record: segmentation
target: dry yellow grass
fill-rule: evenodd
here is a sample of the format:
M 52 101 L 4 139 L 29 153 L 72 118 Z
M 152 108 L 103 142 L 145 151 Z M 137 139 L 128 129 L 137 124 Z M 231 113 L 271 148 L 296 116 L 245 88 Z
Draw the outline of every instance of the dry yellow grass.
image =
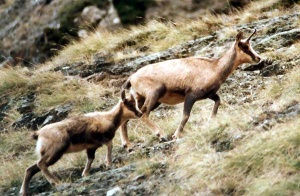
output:
M 279 84 L 271 79 L 270 80 L 271 85 L 268 89 L 262 90 L 259 94 L 260 99 L 248 105 L 237 105 L 232 108 L 223 108 L 219 114 L 217 120 L 209 123 L 199 123 L 199 116 L 194 113 L 186 129 L 184 142 L 180 144 L 172 160 L 167 161 L 170 165 L 170 172 L 176 171 L 174 175 L 176 179 L 180 179 L 181 184 L 180 187 L 173 183 L 168 184 L 166 189 L 161 190 L 165 193 L 170 193 L 175 191 L 179 194 L 211 193 L 216 194 L 253 195 L 271 195 L 275 194 L 284 195 L 294 195 L 300 190 L 298 170 L 299 172 L 300 128 L 300 122 L 298 117 L 290 121 L 279 123 L 270 130 L 266 132 L 254 129 L 250 126 L 253 119 L 262 113 L 262 104 L 272 100 L 273 104 L 269 107 L 276 111 L 280 111 L 286 106 L 295 101 L 300 102 L 300 85 L 299 71 L 296 67 L 286 75 L 284 80 Z M 230 142 L 233 147 L 232 151 L 226 152 L 216 153 L 212 141 L 217 139 Z M 209 114 L 211 109 L 201 106 L 201 117 Z M 197 119 L 197 125 L 192 125 L 193 119 Z M 165 121 L 164 127 L 168 127 L 168 121 Z M 281 87 L 274 92 L 273 88 L 278 88 L 277 86 Z
M 285 13 L 295 12 L 300 9 L 298 4 L 287 10 L 282 4 L 283 0 L 268 0 L 264 1 L 253 1 L 242 10 L 238 11 L 228 15 L 215 15 L 210 13 L 200 16 L 198 20 L 192 20 L 182 19 L 182 21 L 170 22 L 161 22 L 153 20 L 147 23 L 143 26 L 133 26 L 127 29 L 121 29 L 113 31 L 114 32 L 97 29 L 86 38 L 79 41 L 75 41 L 64 48 L 48 65 L 53 66 L 80 61 L 85 61 L 90 62 L 94 53 L 99 53 L 105 55 L 111 55 L 111 60 L 118 61 L 151 53 L 165 50 L 171 47 L 182 43 L 211 33 L 218 29 L 227 28 L 224 35 L 224 39 L 229 37 L 237 31 L 231 28 L 233 24 L 243 24 L 260 19 L 271 18 L 281 15 Z M 147 48 L 147 51 L 139 50 L 142 48 Z
M 277 192 L 281 195 L 293 195 L 299 188 L 299 142 L 299 118 L 275 126 L 266 132 L 254 130 L 250 122 L 263 112 L 263 104 L 272 101 L 271 109 L 278 111 L 295 100 L 300 102 L 300 77 L 299 66 L 292 70 L 281 79 L 271 77 L 267 79 L 269 86 L 265 89 L 259 90 L 257 99 L 251 103 L 240 105 L 230 105 L 225 103 L 221 106 L 217 120 L 207 123 L 213 105 L 212 101 L 203 101 L 196 104 L 191 117 L 185 129 L 185 138 L 173 155 L 167 157 L 159 153 L 149 159 L 137 156 L 130 161 L 139 161 L 138 174 L 144 173 L 150 176 L 160 160 L 168 163 L 169 167 L 167 174 L 172 174 L 172 178 L 180 179 L 180 186 L 171 182 L 165 182 L 161 189 L 162 193 L 194 194 L 201 193 L 248 195 L 273 195 Z M 163 50 L 199 36 L 207 34 L 216 29 L 224 28 L 224 39 L 235 34 L 235 30 L 228 25 L 240 24 L 258 19 L 260 17 L 272 17 L 299 9 L 299 4 L 289 10 L 284 10 L 279 6 L 277 10 L 266 9 L 281 1 L 277 0 L 268 0 L 265 5 L 255 1 L 244 10 L 239 11 L 237 15 L 222 16 L 206 15 L 195 21 L 171 23 L 164 23 L 152 21 L 145 26 L 132 27 L 115 32 L 101 31 L 95 31 L 86 39 L 70 44 L 55 58 L 37 70 L 29 70 L 24 68 L 0 69 L 0 94 L 12 96 L 23 95 L 30 91 L 35 91 L 37 96 L 35 112 L 44 112 L 55 106 L 67 103 L 73 103 L 72 115 L 107 108 L 117 101 L 118 96 L 114 95 L 115 89 L 105 87 L 100 84 L 94 84 L 75 77 L 66 77 L 59 73 L 48 71 L 52 66 L 83 60 L 90 61 L 92 56 L 96 53 L 112 54 L 112 59 L 117 61 L 130 57 Z M 34 141 L 29 139 L 28 130 L 9 130 L 8 133 L 0 133 L 0 187 L 8 187 L 20 184 L 25 170 L 35 160 L 34 149 Z M 179 105 L 169 110 L 158 111 L 151 116 L 167 134 L 173 134 L 181 118 L 182 105 Z M 130 123 L 130 138 L 134 143 L 142 142 L 148 145 L 156 141 L 151 130 L 138 121 Z M 85 152 L 65 156 L 54 168 L 54 172 L 70 168 L 83 167 L 85 160 Z M 300 44 L 296 43 L 281 51 L 266 52 L 262 55 L 274 59 L 285 60 L 289 57 L 296 57 L 300 49 Z M 212 144 L 215 139 L 229 142 L 227 151 L 218 153 Z M 96 167 L 103 162 L 105 148 L 101 148 L 97 153 L 94 165 Z M 8 116 L 12 121 L 18 117 L 19 113 L 15 111 Z M 149 46 L 148 51 L 144 52 L 138 51 L 141 46 Z M 118 135 L 114 140 L 115 146 L 120 146 L 120 140 Z M 63 179 L 68 182 L 73 179 Z

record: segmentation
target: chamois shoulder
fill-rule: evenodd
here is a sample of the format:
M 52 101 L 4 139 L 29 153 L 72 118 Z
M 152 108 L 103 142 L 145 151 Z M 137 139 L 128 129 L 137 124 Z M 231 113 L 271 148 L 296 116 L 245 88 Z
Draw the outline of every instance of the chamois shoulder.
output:
M 83 115 L 86 117 L 95 117 L 103 114 L 103 112 L 91 112 Z
M 195 57 L 190 57 L 198 60 L 200 60 L 210 62 L 210 63 L 215 62 L 219 59 L 215 58 L 211 58 L 198 56 L 193 56 Z

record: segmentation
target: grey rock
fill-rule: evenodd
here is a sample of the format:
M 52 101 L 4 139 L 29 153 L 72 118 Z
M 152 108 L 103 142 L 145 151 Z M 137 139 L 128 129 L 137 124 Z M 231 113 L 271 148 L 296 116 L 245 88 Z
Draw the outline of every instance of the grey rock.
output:
M 107 190 L 106 196 L 119 196 L 124 195 L 124 194 L 121 188 L 117 186 L 118 187 L 114 187 L 114 188 L 109 190 L 108 192 Z
M 68 113 L 71 111 L 72 107 L 70 104 L 65 104 L 67 105 L 59 106 L 51 110 L 48 112 L 44 113 L 41 115 L 34 114 L 33 112 L 28 112 L 24 114 L 23 115 L 22 117 L 15 122 L 13 124 L 14 127 L 24 127 L 30 128 L 34 130 L 38 129 L 38 127 L 42 126 L 59 121 L 67 117 Z
M 34 103 L 33 103 L 35 99 L 35 94 L 33 93 L 29 93 L 27 96 L 21 97 L 21 101 L 20 105 L 17 109 L 17 111 L 21 113 L 22 114 L 27 113 L 32 111 L 34 107 Z
M 2 122 L 2 121 L 6 115 L 6 112 L 10 109 L 12 105 L 10 104 L 12 104 L 10 99 L 7 97 L 2 97 L 0 100 L 0 122 Z
M 143 174 L 137 176 L 132 180 L 134 181 L 143 180 L 147 177 Z
M 88 6 L 84 8 L 81 14 L 81 17 L 84 23 L 93 24 L 98 22 L 99 21 L 106 15 L 107 11 L 106 9 L 100 9 L 96 6 Z
M 252 123 L 256 128 L 261 129 L 266 131 L 271 129 L 275 124 L 280 123 L 287 121 L 292 118 L 294 118 L 300 115 L 300 105 L 296 100 L 288 105 L 283 109 L 280 111 L 265 110 L 262 114 L 255 119 Z
M 234 40 L 231 38 L 224 40 L 219 40 L 218 36 L 224 33 L 222 29 L 208 36 L 198 38 L 187 42 L 164 51 L 159 52 L 140 57 L 125 60 L 121 62 L 117 63 L 112 62 L 108 56 L 96 54 L 91 65 L 86 65 L 83 63 L 79 63 L 79 65 L 68 65 L 56 68 L 56 71 L 61 70 L 66 75 L 79 75 L 82 77 L 87 77 L 96 73 L 108 73 L 113 75 L 126 74 L 127 75 L 148 64 L 155 63 L 171 59 L 185 57 L 193 55 L 198 55 L 216 58 L 222 54 L 228 46 Z M 253 46 L 257 51 L 262 52 L 269 48 L 273 48 L 277 49 L 283 46 L 288 46 L 296 40 L 300 38 L 300 30 L 295 25 L 300 16 L 299 12 L 287 15 L 258 21 L 247 24 L 236 26 L 237 30 L 248 31 L 249 33 L 254 29 L 261 30 L 266 28 L 273 27 L 273 31 L 268 31 L 266 35 L 258 36 L 253 39 Z M 269 76 L 275 74 L 281 74 L 281 65 L 271 63 L 265 60 L 263 63 L 248 69 L 259 70 L 263 69 L 263 66 L 268 67 L 260 73 L 264 76 Z M 216 53 L 216 48 L 218 48 L 218 53 Z
M 294 29 L 282 32 L 276 33 L 263 39 L 256 44 L 254 48 L 260 52 L 265 52 L 267 48 L 277 49 L 280 48 L 288 46 L 294 43 L 295 41 L 300 39 L 300 29 L 298 28 L 299 29 Z

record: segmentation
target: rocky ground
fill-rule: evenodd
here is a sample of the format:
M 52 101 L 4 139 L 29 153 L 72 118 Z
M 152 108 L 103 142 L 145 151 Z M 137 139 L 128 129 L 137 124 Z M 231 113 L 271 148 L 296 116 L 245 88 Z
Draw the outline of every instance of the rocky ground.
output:
M 123 163 L 133 159 L 137 156 L 144 157 L 146 158 L 151 156 L 156 153 L 161 153 L 168 155 L 171 153 L 178 142 L 172 141 L 158 144 L 152 146 L 146 146 L 142 144 L 137 144 L 134 151 L 127 153 L 124 149 L 120 148 L 116 150 L 116 155 L 113 160 L 114 166 L 108 168 L 104 165 L 97 166 L 92 169 L 90 176 L 82 178 L 81 173 L 83 168 L 76 168 L 62 171 L 58 171 L 55 173 L 63 179 L 70 177 L 72 177 L 73 181 L 72 183 L 64 183 L 56 187 L 52 187 L 43 177 L 39 177 L 33 180 L 31 184 L 31 193 L 35 195 L 51 195 L 55 194 L 64 195 L 136 195 L 153 195 L 158 194 L 160 187 L 159 185 L 162 180 L 166 178 L 167 163 L 157 163 L 151 166 L 152 170 L 150 174 L 143 173 L 137 174 L 138 167 L 138 163 L 126 164 Z M 14 187 L 3 193 L 6 195 L 15 195 L 19 192 L 19 187 Z
M 143 139 L 142 132 L 146 132 L 146 128 L 139 124 L 140 128 L 136 128 L 136 124 L 131 125 L 135 145 L 132 152 L 127 152 L 117 144 L 114 148 L 113 155 L 113 166 L 109 168 L 105 167 L 102 160 L 93 164 L 93 169 L 90 176 L 81 178 L 82 164 L 78 167 L 60 168 L 54 171 L 62 179 L 63 183 L 57 187 L 51 187 L 44 177 L 40 175 L 34 177 L 30 185 L 30 192 L 35 195 L 148 195 L 169 194 L 176 190 L 178 194 L 187 193 L 205 195 L 249 195 L 261 192 L 254 192 L 233 181 L 224 184 L 231 172 L 217 166 L 208 174 L 195 171 L 204 165 L 208 168 L 216 163 L 222 166 L 226 163 L 226 157 L 240 159 L 231 164 L 238 164 L 237 170 L 243 167 L 242 163 L 243 147 L 252 145 L 256 139 L 268 134 L 280 138 L 283 134 L 276 134 L 285 126 L 291 131 L 297 124 L 290 127 L 290 123 L 299 123 L 300 110 L 299 97 L 299 85 L 297 77 L 300 60 L 299 46 L 300 34 L 299 23 L 300 15 L 297 11 L 286 14 L 232 27 L 249 34 L 254 29 L 258 29 L 258 35 L 252 40 L 253 48 L 265 58 L 261 63 L 253 65 L 245 65 L 239 68 L 225 83 L 220 90 L 223 105 L 220 110 L 221 116 L 217 125 L 213 121 L 209 126 L 207 121 L 211 108 L 206 102 L 200 107 L 196 106 L 194 113 L 195 118 L 191 118 L 187 126 L 187 137 L 178 141 L 159 142 L 155 137 Z M 206 36 L 202 36 L 161 52 L 116 62 L 101 53 L 93 54 L 93 62 L 80 61 L 62 64 L 48 71 L 54 73 L 61 73 L 67 78 L 77 78 L 89 84 L 100 84 L 109 87 L 113 86 L 117 94 L 119 88 L 131 73 L 145 65 L 170 59 L 196 55 L 216 58 L 220 56 L 234 39 L 234 35 L 223 37 L 229 30 L 225 28 Z M 46 112 L 37 110 L 40 106 L 36 91 L 29 88 L 24 92 L 13 95 L 6 93 L 0 96 L 0 122 L 1 134 L 7 134 L 13 129 L 35 130 L 39 127 L 65 118 L 77 108 L 71 103 L 58 104 Z M 181 113 L 181 106 L 161 106 L 154 113 L 152 117 L 167 130 L 168 137 L 172 134 Z M 275 173 L 283 172 L 282 178 L 288 183 L 290 179 L 296 179 L 283 190 L 291 189 L 291 192 L 283 192 L 283 195 L 296 195 L 300 192 L 299 185 L 294 185 L 297 180 L 297 171 L 299 171 L 299 162 L 295 161 L 287 171 L 279 166 L 274 167 Z M 251 180 L 258 178 L 260 184 L 267 175 L 271 176 L 273 172 L 265 173 L 263 164 L 255 171 L 255 165 L 251 165 L 255 157 L 245 157 L 248 162 L 244 173 L 240 172 L 244 178 L 250 177 L 249 181 L 235 177 L 245 184 L 251 184 Z M 20 185 L 20 178 L 0 190 L 3 195 L 17 195 Z M 7 120 L 8 114 L 15 110 L 19 113 L 17 119 Z M 269 170 L 272 166 L 263 156 L 255 163 L 259 165 L 263 161 Z M 286 160 L 293 160 L 293 148 L 284 149 L 283 154 L 291 154 Z M 212 184 L 216 182 L 222 185 L 216 185 L 200 187 L 202 178 Z M 267 146 L 266 151 L 271 153 L 270 157 L 276 157 L 275 148 Z M 217 182 L 218 171 L 224 170 L 228 172 L 221 175 L 222 182 Z M 117 95 L 108 93 L 104 95 L 109 100 L 114 100 Z M 105 109 L 113 105 L 114 101 L 101 105 L 100 109 Z M 296 150 L 299 149 L 299 136 L 295 132 Z M 262 98 L 267 90 L 272 91 L 271 97 Z M 254 146 L 259 150 L 256 154 L 262 153 L 268 157 L 259 146 Z M 244 122 L 240 122 L 239 117 L 245 115 Z M 12 158 L 7 154 L 3 162 Z M 278 158 L 277 162 L 283 165 L 285 162 Z M 197 157 L 190 165 L 189 159 Z M 276 183 L 270 187 L 276 191 Z M 285 145 L 277 142 L 276 147 Z M 199 172 L 200 178 L 193 179 Z M 267 143 L 273 138 L 271 137 L 263 143 Z M 294 160 L 300 160 L 297 154 Z M 294 79 L 296 84 L 289 82 Z M 20 148 L 24 151 L 29 147 Z M 287 142 L 293 144 L 291 140 Z
M 90 30 L 107 28 L 114 29 L 123 25 L 129 25 L 141 23 L 148 19 L 155 18 L 161 20 L 169 20 L 179 18 L 185 13 L 185 18 L 196 18 L 199 14 L 203 14 L 208 7 L 220 13 L 230 11 L 230 6 L 237 7 L 241 7 L 249 3 L 249 0 L 243 0 L 240 4 L 237 0 L 225 1 L 214 1 L 209 4 L 205 4 L 206 0 L 202 0 L 201 3 L 189 0 L 172 2 L 167 0 L 161 1 L 150 0 L 144 1 L 139 0 L 128 2 L 105 0 L 101 1 L 93 0 L 86 0 L 75 2 L 68 0 L 4 0 L 0 5 L 0 37 L 1 41 L 0 50 L 0 67 L 8 63 L 13 66 L 20 64 L 32 67 L 37 64 L 45 62 L 48 58 L 54 55 L 64 46 L 68 44 L 70 39 L 75 39 L 87 37 Z

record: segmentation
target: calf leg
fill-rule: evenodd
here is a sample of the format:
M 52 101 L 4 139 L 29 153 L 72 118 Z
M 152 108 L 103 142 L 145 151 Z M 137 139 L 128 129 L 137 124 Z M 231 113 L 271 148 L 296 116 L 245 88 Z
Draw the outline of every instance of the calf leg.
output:
M 58 144 L 48 147 L 50 146 L 45 147 L 44 149 L 45 153 L 43 154 L 41 154 L 41 158 L 40 159 L 37 163 L 37 165 L 50 184 L 55 185 L 59 184 L 59 180 L 55 175 L 51 174 L 48 168 L 50 166 L 57 162 L 62 156 L 64 154 L 68 147 L 68 144 L 66 143 L 62 143 L 64 144 Z
M 211 99 L 215 102 L 211 117 L 214 118 L 216 116 L 218 109 L 220 105 L 220 98 L 217 94 L 214 94 L 208 98 Z
M 176 139 L 180 138 L 184 127 L 189 118 L 191 110 L 193 106 L 197 99 L 197 97 L 192 94 L 189 94 L 185 96 L 184 106 L 182 119 L 180 124 L 176 131 L 172 137 L 174 138 L 172 139 Z
M 106 160 L 106 164 L 107 166 L 111 166 L 112 164 L 112 140 L 106 144 L 107 148 Z
M 59 180 L 55 175 L 51 174 L 49 170 L 48 169 L 48 165 L 45 159 L 43 158 L 39 160 L 37 164 L 37 165 L 50 184 L 55 186 L 56 185 L 59 183 Z
M 88 176 L 89 174 L 89 170 L 90 172 L 91 165 L 95 157 L 95 153 L 97 149 L 98 148 L 90 148 L 92 149 L 88 149 L 86 150 L 87 154 L 87 159 L 88 157 L 86 164 L 86 165 L 83 171 L 82 176 Z
M 31 166 L 26 169 L 25 176 L 20 190 L 20 194 L 24 196 L 27 195 L 29 183 L 31 179 L 34 175 L 40 171 L 39 166 L 38 168 L 37 164 L 35 164 Z

